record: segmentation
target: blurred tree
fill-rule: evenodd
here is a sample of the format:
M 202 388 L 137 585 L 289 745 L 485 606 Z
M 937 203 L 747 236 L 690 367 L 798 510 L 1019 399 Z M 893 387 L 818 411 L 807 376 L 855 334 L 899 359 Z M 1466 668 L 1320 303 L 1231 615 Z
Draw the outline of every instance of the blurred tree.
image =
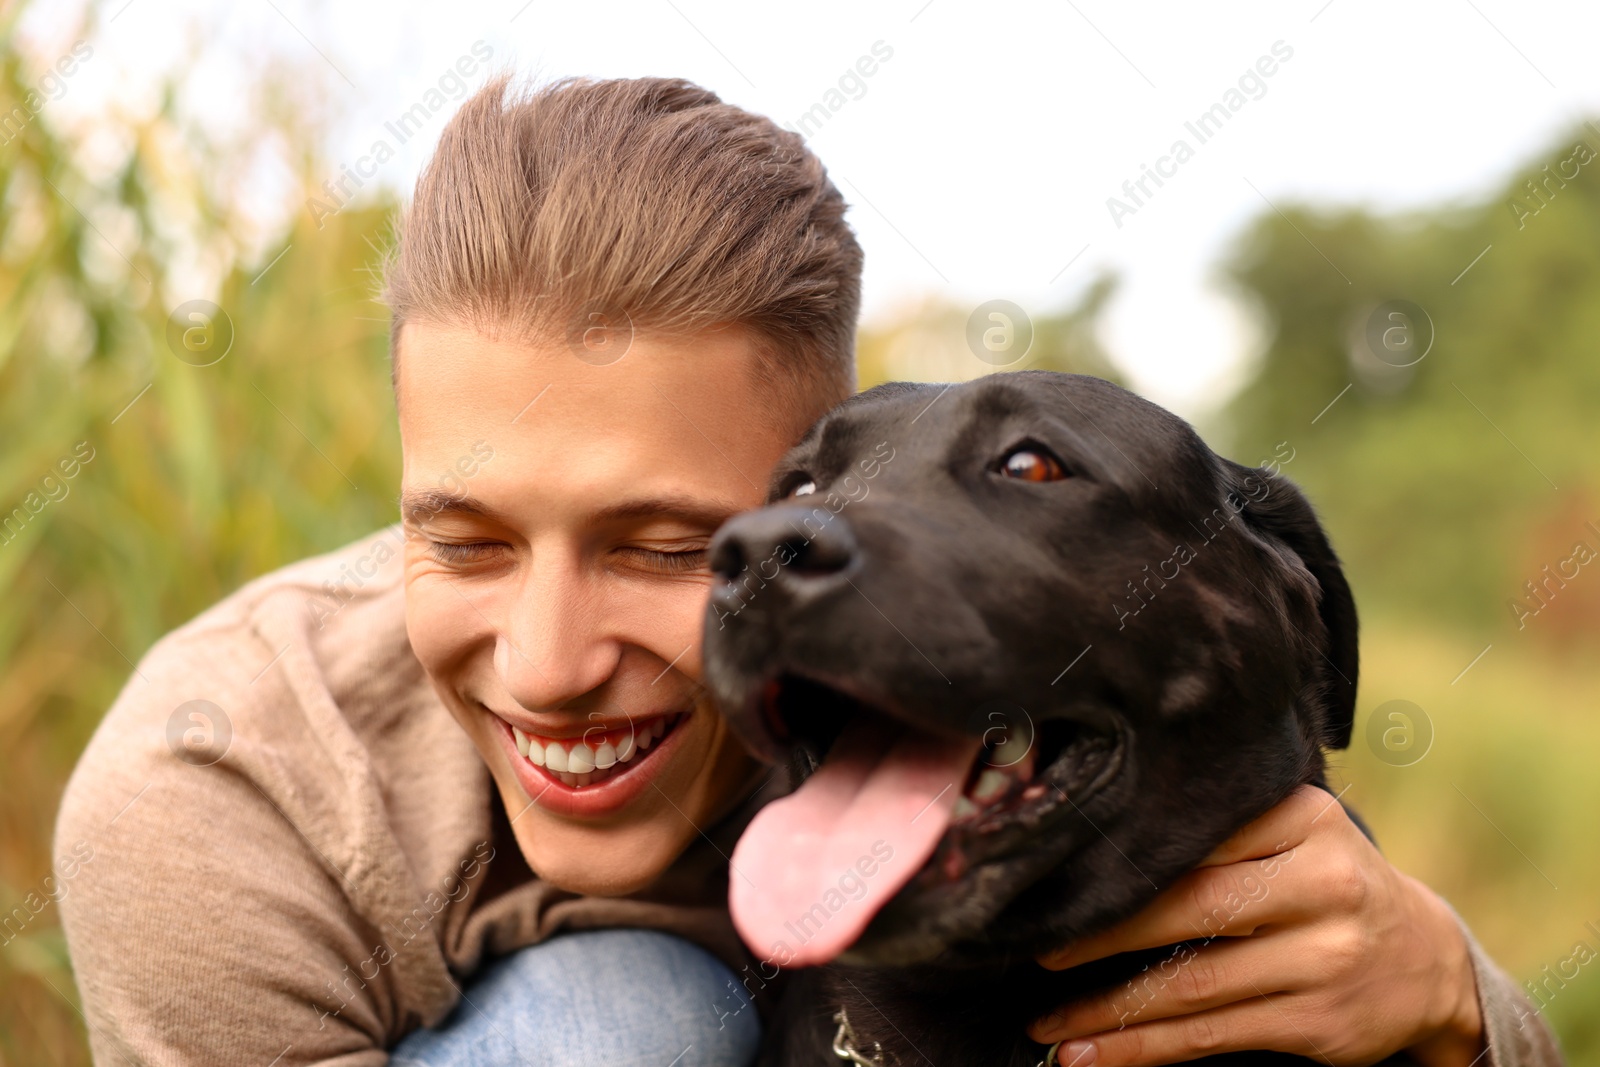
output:
M 1094 280 L 1074 302 L 1055 311 L 1028 315 L 1032 343 L 1013 363 L 1000 367 L 976 355 L 969 341 L 969 323 L 975 308 L 941 297 L 932 297 L 862 327 L 858 339 L 858 379 L 862 389 L 890 380 L 964 381 L 997 371 L 1007 372 L 1020 369 L 1043 369 L 1089 374 L 1120 381 L 1117 369 L 1095 335 L 1099 318 L 1115 289 L 1115 278 L 1104 275 Z
M 1595 456 L 1600 453 L 1600 135 L 1591 122 L 1552 143 L 1488 202 L 1386 220 L 1358 210 L 1324 214 L 1300 208 L 1265 214 L 1245 233 L 1227 260 L 1225 274 L 1263 319 L 1270 339 L 1252 379 L 1233 402 L 1222 432 L 1240 455 L 1266 455 L 1285 439 L 1296 451 L 1288 474 L 1307 488 L 1327 517 L 1363 605 L 1491 636 L 1519 630 L 1512 601 L 1527 598 L 1525 582 L 1540 580 L 1543 566 L 1568 560 L 1580 539 L 1600 553 L 1600 494 Z M 1547 598 L 1550 614 L 1526 621 L 1537 639 L 1600 631 L 1600 572 L 1587 567 Z M 1411 301 L 1419 310 L 1389 306 L 1395 300 Z

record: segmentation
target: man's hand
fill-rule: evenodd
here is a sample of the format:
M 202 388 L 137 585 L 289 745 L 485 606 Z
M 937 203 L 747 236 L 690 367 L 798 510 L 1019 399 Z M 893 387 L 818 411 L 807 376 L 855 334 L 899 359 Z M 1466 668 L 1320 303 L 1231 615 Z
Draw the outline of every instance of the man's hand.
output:
M 1202 939 L 1116 988 L 1066 1005 L 1034 1023 L 1027 1033 L 1044 1044 L 1067 1039 L 1056 1055 L 1062 1067 L 1128 1067 L 1179 1062 L 1221 1052 L 1264 1048 L 1300 1054 L 1339 1067 L 1364 1067 L 1403 1049 L 1427 1067 L 1468 1067 L 1484 1049 L 1476 986 L 1466 941 L 1451 910 L 1423 884 L 1393 869 L 1327 791 L 1307 785 L 1241 831 L 1139 913 L 1110 930 L 1039 959 L 1055 971 L 1119 953 Z

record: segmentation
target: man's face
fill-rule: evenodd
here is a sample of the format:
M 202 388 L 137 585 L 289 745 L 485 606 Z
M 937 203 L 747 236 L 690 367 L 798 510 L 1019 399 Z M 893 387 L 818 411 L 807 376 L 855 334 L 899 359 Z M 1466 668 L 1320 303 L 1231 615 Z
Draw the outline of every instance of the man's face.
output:
M 735 327 L 680 341 L 639 335 L 620 361 L 596 367 L 559 342 L 547 346 L 492 339 L 471 330 L 417 323 L 404 326 L 399 342 L 399 410 L 404 459 L 402 513 L 407 529 L 405 569 L 407 624 L 411 644 L 447 706 L 476 743 L 500 791 L 522 851 L 538 875 L 574 892 L 617 894 L 641 889 L 663 871 L 693 838 L 754 786 L 756 768 L 701 693 L 700 628 L 709 584 L 704 548 L 723 518 L 761 503 L 769 471 L 813 413 L 774 417 L 773 398 L 757 383 L 752 337 Z

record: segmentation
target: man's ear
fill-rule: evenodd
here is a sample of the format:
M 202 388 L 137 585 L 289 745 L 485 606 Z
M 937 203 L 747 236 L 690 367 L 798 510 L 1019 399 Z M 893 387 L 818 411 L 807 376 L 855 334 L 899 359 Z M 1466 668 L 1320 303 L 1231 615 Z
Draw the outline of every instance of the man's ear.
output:
M 1352 594 L 1337 557 L 1308 500 L 1297 487 L 1281 475 L 1224 460 L 1225 481 L 1245 504 L 1242 514 L 1252 529 L 1292 550 L 1319 585 L 1318 612 L 1327 636 L 1319 669 L 1318 688 L 1323 709 L 1323 745 L 1341 749 L 1348 747 L 1353 730 L 1359 663 L 1357 611 Z

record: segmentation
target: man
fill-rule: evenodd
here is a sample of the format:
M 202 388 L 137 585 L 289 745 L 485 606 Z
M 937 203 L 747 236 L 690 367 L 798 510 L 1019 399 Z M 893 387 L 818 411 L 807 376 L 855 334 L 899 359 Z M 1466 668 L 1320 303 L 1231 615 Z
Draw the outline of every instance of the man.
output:
M 257 580 L 153 647 L 87 749 L 64 801 L 57 837 L 94 848 L 62 910 L 93 1044 L 102 1062 L 377 1065 L 411 1063 L 748 1063 L 770 993 L 751 977 L 725 914 L 726 855 L 751 811 L 783 787 L 740 750 L 697 686 L 707 540 L 725 517 L 761 502 L 768 469 L 814 418 L 850 392 L 861 258 L 838 193 L 801 139 L 681 81 L 563 82 L 520 96 L 497 80 L 462 107 L 419 183 L 387 281 L 404 460 L 400 528 Z M 1430 1067 L 1559 1063 L 1548 1033 L 1434 894 L 1389 867 L 1326 794 L 1305 790 L 1247 829 L 1174 890 L 1118 930 L 1041 961 L 1051 967 L 1192 936 L 1206 901 L 1279 849 L 1296 850 L 1275 886 L 1270 923 L 1216 939 L 1125 1028 L 1113 999 L 1068 1006 L 1033 1029 L 1083 1066 L 1172 1062 L 1227 1048 L 1287 1048 L 1354 1065 L 1405 1049 Z

